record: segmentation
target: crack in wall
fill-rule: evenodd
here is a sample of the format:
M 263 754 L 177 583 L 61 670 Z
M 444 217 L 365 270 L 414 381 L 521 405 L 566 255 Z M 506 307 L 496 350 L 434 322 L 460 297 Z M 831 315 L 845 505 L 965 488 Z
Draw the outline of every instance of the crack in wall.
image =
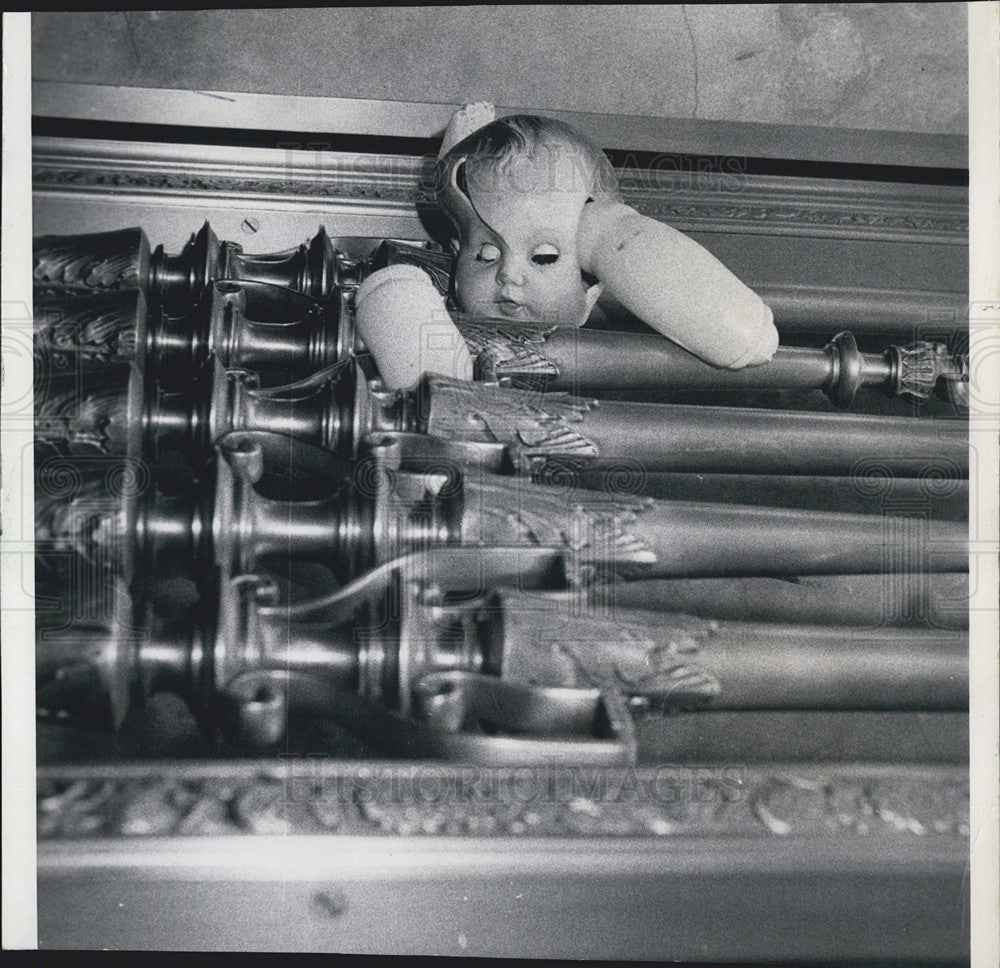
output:
M 688 36 L 690 41 L 692 53 L 693 79 L 694 82 L 692 118 L 697 118 L 698 114 L 699 100 L 699 86 L 698 53 L 692 28 L 688 17 L 687 4 L 681 4 L 681 10 L 683 19 Z
M 124 21 L 136 63 L 137 68 L 141 62 L 141 58 L 138 51 L 133 32 L 132 26 L 126 11 L 122 11 L 122 17 Z

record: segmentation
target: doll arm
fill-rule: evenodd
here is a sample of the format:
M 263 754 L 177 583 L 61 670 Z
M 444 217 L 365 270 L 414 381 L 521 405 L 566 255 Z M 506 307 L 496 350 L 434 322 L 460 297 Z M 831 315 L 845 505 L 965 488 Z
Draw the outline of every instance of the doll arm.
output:
M 594 275 L 619 302 L 657 331 L 711 364 L 735 369 L 768 361 L 778 347 L 778 335 L 770 308 L 706 249 L 676 230 L 621 203 L 608 200 L 596 200 L 584 204 L 578 236 L 578 254 L 582 268 Z
M 452 320 L 444 300 L 424 271 L 415 265 L 399 264 L 378 270 L 364 280 L 355 294 L 355 328 L 375 362 L 385 386 L 394 390 L 413 386 L 424 372 L 436 373 L 464 380 L 472 380 L 473 364 L 466 342 Z

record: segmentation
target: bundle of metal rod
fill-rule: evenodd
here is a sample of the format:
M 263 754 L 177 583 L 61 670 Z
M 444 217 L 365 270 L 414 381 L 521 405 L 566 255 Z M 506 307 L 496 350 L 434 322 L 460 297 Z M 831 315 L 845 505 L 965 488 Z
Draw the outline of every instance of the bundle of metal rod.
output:
M 178 316 L 188 313 L 212 281 L 222 279 L 257 281 L 291 289 L 319 299 L 326 298 L 336 285 L 340 257 L 323 227 L 309 243 L 278 253 L 247 256 L 237 242 L 219 242 L 207 221 L 176 256 L 167 254 L 161 244 L 151 253 L 150 242 L 141 228 L 68 236 L 40 236 L 34 240 L 34 286 L 48 294 L 87 294 L 140 289 L 151 302 Z
M 706 366 L 658 337 L 557 330 L 459 317 L 461 332 L 480 358 L 478 383 L 428 376 L 412 389 L 389 393 L 371 375 L 352 324 L 352 287 L 378 265 L 413 260 L 446 288 L 449 258 L 414 247 L 386 244 L 366 260 L 343 260 L 323 231 L 306 246 L 272 256 L 246 257 L 238 245 L 217 242 L 207 223 L 178 256 L 151 250 L 140 230 L 38 242 L 36 435 L 41 455 L 35 530 L 59 597 L 114 598 L 114 607 L 39 636 L 46 703 L 100 688 L 108 693 L 116 723 L 143 690 L 166 688 L 187 698 L 209 728 L 231 715 L 248 745 L 267 749 L 283 737 L 289 711 L 378 724 L 396 754 L 632 762 L 637 749 L 629 708 L 725 710 L 958 710 L 966 708 L 965 638 L 949 602 L 964 597 L 968 455 L 965 422 L 614 401 L 569 395 L 558 387 L 610 389 L 625 380 L 637 388 L 812 387 L 845 406 L 862 385 L 915 396 L 952 395 L 967 379 L 965 359 L 933 346 L 863 355 L 847 333 L 820 350 L 784 349 L 772 363 L 735 374 Z M 189 613 L 170 584 L 181 580 L 203 598 Z M 188 471 L 169 481 L 174 451 L 188 458 Z M 498 728 L 502 738 L 464 728 L 472 721 Z
M 147 343 L 148 353 L 161 355 L 165 373 L 172 364 L 197 364 L 213 351 L 224 354 L 228 365 L 305 374 L 317 366 L 351 354 L 357 349 L 347 299 L 334 299 L 327 308 L 305 297 L 324 301 L 341 279 L 343 290 L 378 267 L 402 262 L 420 265 L 446 293 L 450 259 L 443 254 L 396 243 L 383 243 L 369 259 L 356 262 L 339 258 L 322 228 L 308 247 L 272 255 L 246 257 L 236 243 L 218 243 L 207 224 L 178 256 L 165 256 L 161 245 L 152 256 L 142 230 L 36 240 L 36 278 L 50 293 L 138 288 L 150 293 L 158 312 Z M 892 346 L 879 355 L 860 353 L 850 333 L 840 333 L 823 349 L 783 346 L 769 363 L 735 371 L 710 366 L 659 335 L 554 327 L 456 315 L 456 323 L 477 359 L 481 378 L 511 385 L 598 394 L 626 390 L 636 399 L 665 390 L 818 389 L 839 407 L 848 409 L 860 387 L 879 387 L 888 395 L 923 400 L 934 394 L 961 407 L 967 403 L 968 355 L 950 353 L 943 344 L 923 341 L 909 347 Z M 207 322 L 171 318 L 171 313 L 187 313 L 215 280 L 241 280 L 245 285 L 217 285 Z
M 642 475 L 664 472 L 782 475 L 871 475 L 920 478 L 930 476 L 961 480 L 968 472 L 967 428 L 961 420 L 914 421 L 908 418 L 826 414 L 593 400 L 556 393 L 544 394 L 429 376 L 413 391 L 388 392 L 371 388 L 357 367 L 347 361 L 286 387 L 260 387 L 260 378 L 244 369 L 224 370 L 216 364 L 189 394 L 161 395 L 151 403 L 147 424 L 153 434 L 168 435 L 174 447 L 202 454 L 218 435 L 230 429 L 264 430 L 297 436 L 312 444 L 355 454 L 361 437 L 372 432 L 390 433 L 412 448 L 433 446 L 435 462 L 460 464 L 469 460 L 498 471 L 517 469 L 539 474 L 569 465 L 587 471 L 590 483 L 607 484 L 606 474 L 638 469 Z M 406 441 L 411 434 L 431 435 L 437 442 Z
M 72 495 L 56 495 L 40 509 L 39 532 L 88 561 L 101 561 L 118 571 L 135 556 L 135 569 L 145 576 L 182 574 L 202 579 L 221 561 L 239 561 L 239 571 L 251 572 L 274 557 L 316 561 L 347 581 L 403 553 L 445 545 L 550 547 L 564 550 L 579 581 L 664 577 L 839 574 L 911 571 L 916 564 L 930 571 L 964 571 L 967 567 L 967 526 L 961 522 L 939 521 L 902 506 L 878 516 L 811 512 L 769 507 L 630 499 L 597 491 L 573 491 L 480 472 L 411 473 L 398 470 L 398 443 L 379 439 L 370 442 L 366 458 L 358 463 L 286 436 L 257 431 L 235 431 L 220 438 L 215 492 L 168 494 L 155 488 L 100 485 L 100 474 Z
M 204 724 L 218 724 L 222 710 L 233 712 L 243 741 L 252 748 L 270 749 L 284 737 L 290 714 L 301 713 L 349 721 L 353 727 L 375 702 L 405 720 L 426 727 L 431 752 L 497 762 L 556 753 L 563 760 L 634 760 L 636 749 L 624 703 L 640 710 L 964 710 L 968 693 L 967 635 L 959 631 L 849 628 L 718 621 L 621 609 L 611 617 L 579 612 L 545 593 L 501 589 L 457 604 L 401 566 L 387 575 L 400 608 L 388 622 L 382 617 L 384 586 L 366 579 L 332 593 L 290 604 L 276 579 L 258 573 L 223 582 L 217 623 L 195 613 L 185 625 L 148 630 L 142 642 L 130 641 L 120 623 L 90 628 L 82 650 L 79 638 L 50 637 L 39 644 L 38 669 L 49 685 L 48 703 L 59 705 L 59 670 L 84 667 L 115 696 L 117 722 L 136 692 L 165 689 L 186 697 Z M 382 732 L 385 715 L 366 727 L 389 752 L 399 753 L 400 727 Z M 518 730 L 518 741 L 481 734 L 482 722 Z M 610 719 L 610 738 L 599 739 L 595 716 L 601 702 Z M 360 698 L 360 707 L 344 700 L 348 695 Z

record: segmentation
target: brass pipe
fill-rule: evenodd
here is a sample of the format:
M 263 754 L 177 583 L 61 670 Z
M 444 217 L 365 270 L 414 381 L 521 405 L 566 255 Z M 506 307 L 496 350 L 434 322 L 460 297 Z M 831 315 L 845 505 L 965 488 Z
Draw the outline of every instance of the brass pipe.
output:
M 867 575 L 819 575 L 800 580 L 773 577 L 668 579 L 634 581 L 594 587 L 589 595 L 593 606 L 612 614 L 620 607 L 680 612 L 711 618 L 768 622 L 791 622 L 877 628 L 889 626 L 922 626 L 940 629 L 969 629 L 969 579 L 967 573 L 909 572 L 897 571 Z
M 401 554 L 443 544 L 560 547 L 586 572 L 611 571 L 624 577 L 876 573 L 920 562 L 935 571 L 961 571 L 967 568 L 967 525 L 907 515 L 907 508 L 888 516 L 835 514 L 760 507 L 630 499 L 581 490 L 568 496 L 562 489 L 480 472 L 432 477 L 393 470 L 398 464 L 398 441 L 376 439 L 369 442 L 370 457 L 358 464 L 293 439 L 252 431 L 227 434 L 219 443 L 220 452 L 233 469 L 232 520 L 215 526 L 216 540 L 235 541 L 245 569 L 280 545 L 288 554 L 314 555 L 342 574 L 345 560 L 360 562 L 363 569 Z M 254 483 L 267 468 L 274 474 L 293 474 L 284 488 L 272 482 L 264 493 Z
M 152 304 L 177 317 L 188 314 L 214 280 L 225 279 L 256 281 L 299 291 L 316 299 L 326 299 L 337 283 L 343 258 L 334 248 L 323 226 L 309 243 L 278 253 L 247 256 L 236 242 L 219 242 L 207 221 L 187 242 L 180 253 L 169 255 L 161 244 L 153 252 L 144 231 L 139 228 L 64 236 L 40 236 L 33 239 L 35 287 L 47 293 L 58 294 L 140 290 Z
M 304 436 L 308 443 L 356 452 L 360 437 L 371 431 L 416 432 L 458 444 L 502 445 L 512 466 L 538 474 L 569 466 L 591 475 L 630 472 L 642 475 L 664 472 L 755 475 L 860 476 L 965 478 L 968 467 L 967 426 L 960 420 L 915 420 L 910 418 L 592 400 L 555 393 L 544 394 L 429 376 L 416 391 L 370 392 L 356 366 L 326 370 L 286 388 L 257 389 L 251 376 L 227 376 L 216 367 L 213 388 L 206 386 L 186 400 L 176 397 L 172 406 L 197 414 L 211 395 L 213 437 L 229 429 L 259 429 Z M 182 414 L 151 416 L 151 426 L 183 425 Z M 191 438 L 188 447 L 200 452 L 208 440 Z M 160 397 L 155 406 L 162 408 L 169 402 Z
M 541 394 L 430 376 L 425 379 L 422 397 L 416 406 L 416 430 L 446 439 L 505 444 L 516 465 L 536 470 L 551 462 L 574 463 L 590 470 L 637 467 L 646 472 L 671 471 L 756 474 L 846 475 L 863 463 L 875 461 L 889 475 L 920 476 L 928 467 L 953 469 L 959 477 L 968 474 L 968 430 L 963 420 L 920 421 L 907 418 L 761 410 L 753 408 L 708 407 L 595 400 L 560 394 Z
M 841 332 L 823 349 L 780 346 L 770 362 L 735 370 L 712 366 L 658 334 L 548 327 L 461 316 L 455 322 L 472 349 L 477 351 L 477 377 L 521 388 L 548 389 L 600 395 L 609 391 L 628 391 L 638 399 L 665 391 L 700 390 L 792 389 L 821 391 L 840 409 L 849 409 L 861 387 L 881 388 L 887 396 L 904 396 L 925 401 L 933 392 L 951 402 L 960 384 L 967 380 L 967 364 L 962 356 L 949 355 L 942 345 L 924 342 L 908 348 L 894 346 L 880 354 L 861 353 L 851 332 Z

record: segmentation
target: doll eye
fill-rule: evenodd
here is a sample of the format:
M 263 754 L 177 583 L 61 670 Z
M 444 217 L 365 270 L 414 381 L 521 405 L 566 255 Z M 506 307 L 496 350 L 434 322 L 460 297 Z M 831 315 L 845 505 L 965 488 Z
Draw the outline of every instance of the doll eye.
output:
M 550 244 L 544 243 L 536 247 L 532 255 L 532 260 L 535 264 L 542 265 L 549 265 L 555 263 L 558 259 L 560 254 L 558 248 Z
M 496 245 L 489 243 L 482 245 L 477 256 L 477 260 L 489 263 L 497 262 L 501 255 L 500 249 Z

